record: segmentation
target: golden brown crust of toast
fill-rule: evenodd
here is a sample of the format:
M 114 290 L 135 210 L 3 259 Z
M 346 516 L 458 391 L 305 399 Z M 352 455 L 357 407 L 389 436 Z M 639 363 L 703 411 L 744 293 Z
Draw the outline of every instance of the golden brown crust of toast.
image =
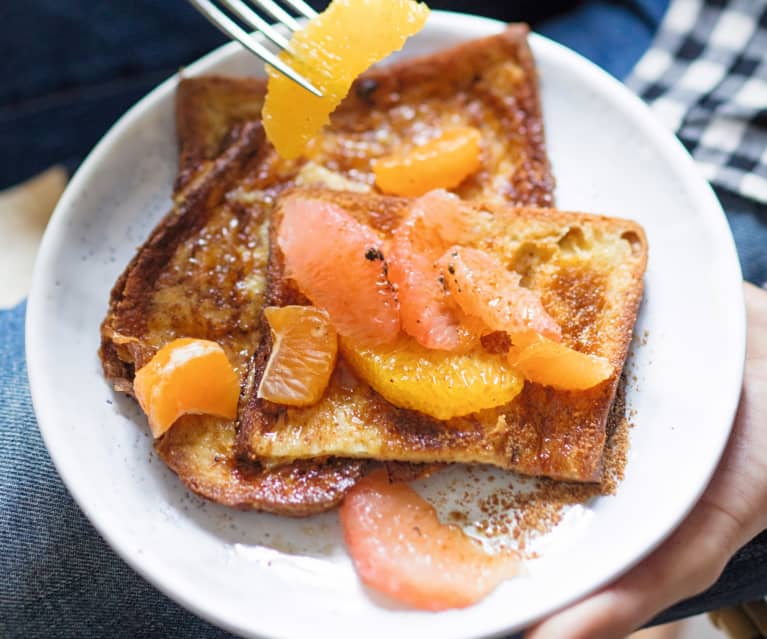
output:
M 195 174 L 209 161 L 219 157 L 228 145 L 237 140 L 239 129 L 244 123 L 259 121 L 266 90 L 265 80 L 250 78 L 241 79 L 213 76 L 206 76 L 202 78 L 182 80 L 177 88 L 176 101 L 176 126 L 179 145 L 179 170 L 176 182 L 176 192 L 186 186 Z
M 550 210 L 502 207 L 463 203 L 467 216 L 483 220 L 481 246 L 521 272 L 528 286 L 540 292 L 545 306 L 562 327 L 564 342 L 580 351 L 608 357 L 614 368 L 611 378 L 588 391 L 564 392 L 527 382 L 521 394 L 506 406 L 442 422 L 419 413 L 393 407 L 341 363 L 319 405 L 301 409 L 277 407 L 257 398 L 255 393 L 272 345 L 267 330 L 257 353 L 249 399 L 241 402 L 237 451 L 252 458 L 289 459 L 333 454 L 415 462 L 452 462 L 489 463 L 527 474 L 579 481 L 598 481 L 601 476 L 601 461 L 606 435 L 606 422 L 629 345 L 641 295 L 647 248 L 642 227 L 628 220 Z M 300 188 L 283 195 L 331 200 L 387 237 L 407 212 L 411 202 L 400 198 Z M 266 305 L 305 303 L 292 281 L 284 277 L 283 259 L 276 240 L 282 215 L 279 203 L 272 217 Z
M 235 434 L 232 421 L 200 416 L 185 416 L 155 445 L 158 454 L 192 491 L 215 502 L 240 509 L 253 509 L 289 516 L 305 516 L 328 510 L 340 502 L 344 495 L 367 471 L 371 464 L 365 460 L 334 459 L 304 460 L 271 468 L 264 468 L 257 464 L 245 463 L 236 460 L 233 449 Z
M 213 339 L 224 347 L 230 360 L 243 377 L 254 345 L 258 343 L 263 292 L 258 285 L 244 286 L 251 272 L 266 269 L 266 251 L 259 231 L 266 222 L 264 212 L 225 197 L 264 152 L 264 134 L 260 123 L 249 123 L 240 129 L 237 141 L 203 171 L 199 172 L 178 197 L 176 207 L 160 222 L 113 287 L 107 316 L 103 322 L 100 355 L 106 376 L 118 390 L 131 393 L 133 373 L 152 357 L 159 347 L 176 337 L 187 336 Z M 213 501 L 238 508 L 252 508 L 289 515 L 302 516 L 325 510 L 335 505 L 369 465 L 364 460 L 338 460 L 304 461 L 270 470 L 257 464 L 237 462 L 234 454 L 235 426 L 231 420 L 189 414 L 156 443 L 157 453 L 191 490 Z
M 468 125 L 478 128 L 482 135 L 482 167 L 454 190 L 463 198 L 545 207 L 553 204 L 554 181 L 547 158 L 535 63 L 527 42 L 528 26 L 515 23 L 497 35 L 464 43 L 448 50 L 368 71 L 353 84 L 350 93 L 332 115 L 330 124 L 306 152 L 310 160 L 350 180 L 374 187 L 373 160 L 438 135 L 445 126 Z M 216 157 L 232 140 L 231 132 L 244 122 L 259 117 L 265 91 L 264 79 L 207 76 L 182 80 L 177 93 L 176 121 L 180 146 L 178 188 L 184 187 L 206 162 Z M 292 181 L 306 160 L 285 162 L 273 157 L 265 159 L 263 171 L 284 182 Z
M 178 336 L 198 336 L 221 342 L 247 385 L 247 363 L 260 339 L 260 297 L 249 295 L 253 278 L 263 277 L 266 269 L 241 256 L 255 246 L 262 249 L 259 223 L 279 191 L 297 182 L 312 183 L 314 173 L 305 172 L 304 160 L 288 162 L 279 159 L 253 122 L 259 118 L 266 86 L 262 79 L 210 77 L 182 79 L 176 93 L 176 122 L 179 141 L 179 168 L 174 196 L 176 207 L 162 220 L 115 285 L 103 326 L 100 354 L 106 375 L 118 390 L 132 394 L 133 371 L 145 363 L 161 345 Z M 372 160 L 454 124 L 470 124 L 481 129 L 485 151 L 482 170 L 456 189 L 462 196 L 544 205 L 552 201 L 553 181 L 546 158 L 535 68 L 526 40 L 527 26 L 513 25 L 504 34 L 462 45 L 449 51 L 373 71 L 359 80 L 311 151 L 311 163 L 327 168 L 344 178 L 372 187 Z M 156 444 L 157 452 L 191 490 L 220 503 L 294 515 L 307 514 L 332 507 L 368 466 L 366 461 L 334 459 L 267 469 L 234 461 L 234 424 L 221 420 L 187 415 Z M 433 470 L 433 465 L 386 464 L 392 477 L 411 478 Z M 220 241 L 236 259 L 225 268 L 227 251 L 210 249 Z M 235 221 L 240 231 L 226 235 L 225 228 Z
M 206 276 L 202 271 L 179 264 L 174 265 L 173 261 L 183 262 L 175 256 L 188 242 L 192 245 L 184 252 L 191 255 L 194 251 L 193 245 L 199 242 L 226 193 L 240 178 L 246 165 L 263 152 L 265 136 L 260 123 L 244 126 L 240 139 L 199 175 L 195 183 L 178 195 L 177 205 L 159 223 L 125 269 L 111 291 L 109 309 L 101 328 L 102 337 L 100 354 L 106 376 L 118 390 L 131 391 L 134 369 L 143 366 L 162 344 L 191 329 L 194 322 L 190 310 L 195 304 L 184 304 L 181 294 L 166 304 L 158 303 L 157 297 L 172 287 L 183 287 L 185 295 L 194 297 L 197 304 L 204 304 Z M 238 274 L 233 270 L 228 270 L 225 282 L 220 282 L 222 293 L 234 290 Z M 193 332 L 214 338 L 205 327 L 196 327 Z M 217 300 L 207 300 L 208 305 L 217 305 Z
M 553 205 L 554 180 L 545 150 L 544 130 L 535 62 L 527 41 L 529 29 L 525 24 L 511 24 L 501 34 L 471 41 L 435 54 L 413 59 L 364 74 L 353 86 L 348 97 L 333 114 L 331 127 L 351 136 L 364 127 L 366 131 L 362 138 L 372 135 L 381 140 L 381 129 L 375 126 L 379 113 L 395 111 L 397 116 L 391 127 L 391 139 L 384 142 L 385 154 L 395 151 L 417 139 L 423 139 L 426 128 L 454 124 L 453 115 L 445 117 L 445 112 L 461 113 L 462 123 L 476 127 L 482 132 L 483 146 L 482 167 L 455 190 L 463 199 L 480 200 L 544 207 Z M 370 125 L 359 122 L 358 113 L 366 107 L 371 108 Z

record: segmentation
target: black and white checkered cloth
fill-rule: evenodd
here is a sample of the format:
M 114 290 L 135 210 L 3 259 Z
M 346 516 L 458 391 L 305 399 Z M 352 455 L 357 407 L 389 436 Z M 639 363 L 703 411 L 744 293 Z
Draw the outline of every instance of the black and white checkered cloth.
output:
M 767 204 L 767 0 L 673 0 L 651 47 L 641 59 L 625 83 L 644 98 L 663 121 L 676 132 L 712 184 L 757 201 Z

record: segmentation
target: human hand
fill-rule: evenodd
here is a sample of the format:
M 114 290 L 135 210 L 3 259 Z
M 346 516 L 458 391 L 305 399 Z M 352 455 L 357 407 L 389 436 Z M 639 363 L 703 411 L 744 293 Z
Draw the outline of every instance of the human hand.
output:
M 767 527 L 767 292 L 747 283 L 745 289 L 747 313 L 747 355 L 743 390 L 731 437 L 722 459 L 709 485 L 698 503 L 677 530 L 654 552 L 625 575 L 601 591 L 544 621 L 525 635 L 525 639 L 621 639 L 674 603 L 703 591 L 715 582 L 729 559 L 738 549 Z

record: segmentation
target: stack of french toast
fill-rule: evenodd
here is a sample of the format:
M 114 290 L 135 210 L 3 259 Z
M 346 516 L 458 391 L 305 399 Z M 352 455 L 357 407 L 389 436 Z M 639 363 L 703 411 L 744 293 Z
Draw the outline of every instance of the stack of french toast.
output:
M 215 341 L 222 346 L 241 381 L 236 419 L 187 414 L 155 442 L 157 453 L 192 491 L 227 506 L 298 516 L 329 510 L 364 476 L 384 466 L 392 479 L 405 480 L 438 471 L 444 463 L 489 464 L 524 474 L 578 482 L 598 482 L 602 475 L 607 420 L 625 360 L 641 298 L 648 247 L 641 227 L 629 220 L 554 210 L 554 178 L 546 153 L 537 74 L 524 25 L 510 25 L 503 33 L 371 71 L 360 77 L 304 158 L 283 160 L 267 140 L 260 119 L 267 81 L 257 78 L 197 77 L 180 80 L 175 98 L 180 161 L 171 211 L 161 220 L 115 284 L 102 328 L 100 356 L 106 376 L 118 391 L 133 394 L 133 377 L 164 345 L 181 336 Z M 445 420 L 392 404 L 363 381 L 340 359 L 321 400 L 309 407 L 282 407 L 259 398 L 257 390 L 273 345 L 263 308 L 308 303 L 287 273 L 276 239 L 286 194 L 333 202 L 384 237 L 407 215 L 411 200 L 379 192 L 373 170 L 376 160 L 443 127 L 465 125 L 481 132 L 481 166 L 453 189 L 467 216 L 481 216 L 496 257 L 533 289 L 561 328 L 563 343 L 579 351 L 607 359 L 613 373 L 590 389 L 563 390 L 527 381 L 519 394 L 506 404 Z

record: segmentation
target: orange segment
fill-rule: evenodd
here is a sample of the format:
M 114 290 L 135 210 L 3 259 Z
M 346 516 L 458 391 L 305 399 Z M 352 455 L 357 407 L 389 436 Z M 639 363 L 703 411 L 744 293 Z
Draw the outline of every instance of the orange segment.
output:
M 294 197 L 283 201 L 283 216 L 278 237 L 278 244 L 283 253 L 287 276 L 295 280 L 300 290 L 318 307 L 325 309 L 338 333 L 368 343 L 392 343 L 399 333 L 400 323 L 397 299 L 388 277 L 383 253 L 384 243 L 371 228 L 359 222 L 337 205 L 325 201 Z
M 610 377 L 613 371 L 611 364 L 606 358 L 579 352 L 563 344 L 544 338 L 540 338 L 524 346 L 512 346 L 508 356 L 510 364 L 528 380 L 562 390 L 584 390 L 592 387 Z
M 378 188 L 387 193 L 411 197 L 419 196 L 431 190 L 441 188 L 450 189 L 456 187 L 467 177 L 478 170 L 481 164 L 481 136 L 479 131 L 472 127 L 458 127 L 445 130 L 440 136 L 422 145 L 417 146 L 407 151 L 376 160 L 374 171 Z
M 519 567 L 519 557 L 511 553 L 488 555 L 478 542 L 466 535 L 459 527 L 440 523 L 434 508 L 406 484 L 390 484 L 384 471 L 377 471 L 357 483 L 345 497 L 339 512 L 345 542 L 357 572 L 364 584 L 400 602 L 419 609 L 435 611 L 465 607 L 475 603 L 494 590 L 500 582 L 517 574 Z
M 294 406 L 305 406 L 314 404 L 322 397 L 334 368 L 337 351 L 337 335 L 326 312 L 309 306 L 266 307 L 264 314 L 271 328 L 273 343 L 272 350 L 258 389 L 258 397 L 276 403 Z
M 333 0 L 326 10 L 293 35 L 289 46 L 294 55 L 283 53 L 282 58 L 301 75 L 311 81 L 323 94 L 322 98 L 316 97 L 268 66 L 269 81 L 262 117 L 267 136 L 281 156 L 288 159 L 300 156 L 307 144 L 329 121 L 329 115 L 347 94 L 355 78 L 376 62 L 402 47 L 408 37 L 418 32 L 424 25 L 429 13 L 427 5 L 409 0 Z
M 239 379 L 222 348 L 214 342 L 200 339 L 181 338 L 172 341 L 160 349 L 148 363 L 136 372 L 134 383 L 134 391 L 139 404 L 147 415 L 153 436 L 157 438 L 167 431 L 180 416 L 187 413 L 210 414 L 231 419 L 235 418 L 240 389 Z
M 362 379 L 395 406 L 415 410 L 442 420 L 465 415 L 508 403 L 521 391 L 524 383 L 523 377 L 510 367 L 504 355 L 492 354 L 479 346 L 463 354 L 425 348 L 411 338 L 403 336 L 393 346 L 365 347 L 343 338 L 339 342 L 345 359 Z
M 457 303 L 466 314 L 480 318 L 491 331 L 503 331 L 509 334 L 513 341 L 519 337 L 536 333 L 557 341 L 561 341 L 561 329 L 544 308 L 538 293 L 522 286 L 519 274 L 506 268 L 492 256 L 481 250 L 454 246 L 448 250 L 439 262 L 449 291 Z

